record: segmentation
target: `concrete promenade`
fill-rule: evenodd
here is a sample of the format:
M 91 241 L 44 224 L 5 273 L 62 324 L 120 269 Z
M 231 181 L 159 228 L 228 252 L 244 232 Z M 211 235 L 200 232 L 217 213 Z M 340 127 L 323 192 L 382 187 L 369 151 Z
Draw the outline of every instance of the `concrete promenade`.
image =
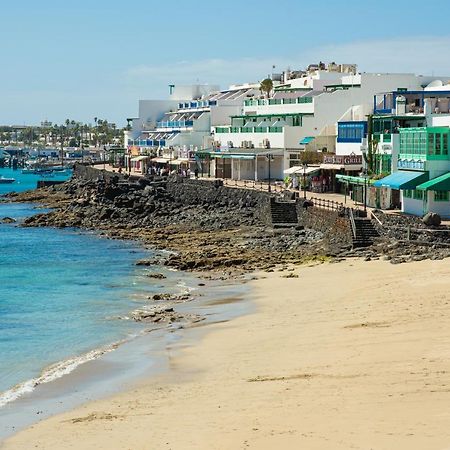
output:
M 264 191 L 269 192 L 269 183 L 265 181 L 241 180 L 226 179 L 210 177 L 199 177 L 198 179 L 214 182 L 212 181 L 219 180 L 223 182 L 225 186 L 239 188 Z M 343 194 L 327 192 L 328 193 L 318 193 L 306 191 L 306 198 L 309 199 L 314 198 L 343 204 L 343 206 L 358 209 L 364 209 L 364 205 L 358 202 L 353 201 L 349 196 L 344 196 Z M 270 189 L 272 193 L 293 192 L 298 193 L 299 197 L 303 198 L 304 194 L 304 190 L 286 188 L 283 182 L 279 181 L 275 181 L 270 184 Z M 97 164 L 95 168 L 104 169 L 111 172 L 117 172 L 118 170 L 109 165 Z M 388 214 L 399 214 L 403 215 L 400 210 L 383 210 L 383 213 Z M 131 170 L 130 175 L 137 176 L 144 176 L 142 173 Z M 441 224 L 450 226 L 450 220 L 443 220 Z M 376 208 L 366 207 L 369 213 Z M 190 177 L 193 178 L 193 173 Z

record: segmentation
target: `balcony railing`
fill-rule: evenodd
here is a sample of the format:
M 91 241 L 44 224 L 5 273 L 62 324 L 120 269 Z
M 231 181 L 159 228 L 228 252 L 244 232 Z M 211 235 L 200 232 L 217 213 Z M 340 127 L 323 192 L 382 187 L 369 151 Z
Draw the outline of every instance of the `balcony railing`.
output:
M 313 103 L 313 97 L 296 97 L 298 98 L 293 98 L 271 99 L 256 99 L 243 101 L 245 106 L 260 106 L 290 104 L 309 104 Z
M 182 121 L 165 121 L 157 122 L 157 128 L 186 128 L 191 127 L 193 126 L 193 122 L 192 120 Z
M 206 108 L 211 106 L 215 106 L 217 104 L 217 100 L 204 100 L 204 101 L 184 102 L 178 104 L 178 108 L 181 109 L 189 109 Z
M 133 143 L 128 145 L 133 145 L 141 147 L 162 147 L 166 145 L 166 140 L 152 140 L 146 139 L 148 140 L 140 140 L 130 141 Z
M 215 134 L 232 133 L 279 133 L 283 132 L 283 127 L 215 127 Z

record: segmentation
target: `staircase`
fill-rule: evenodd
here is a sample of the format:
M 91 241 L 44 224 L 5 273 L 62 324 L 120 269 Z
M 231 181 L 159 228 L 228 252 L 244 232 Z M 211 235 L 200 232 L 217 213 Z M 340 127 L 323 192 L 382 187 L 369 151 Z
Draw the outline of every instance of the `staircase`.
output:
M 372 245 L 374 239 L 380 235 L 369 218 L 362 218 L 354 217 L 353 247 L 366 247 Z
M 292 227 L 298 225 L 298 219 L 296 205 L 296 201 L 276 201 L 273 199 L 271 199 L 270 208 L 272 225 L 279 228 L 284 227 Z

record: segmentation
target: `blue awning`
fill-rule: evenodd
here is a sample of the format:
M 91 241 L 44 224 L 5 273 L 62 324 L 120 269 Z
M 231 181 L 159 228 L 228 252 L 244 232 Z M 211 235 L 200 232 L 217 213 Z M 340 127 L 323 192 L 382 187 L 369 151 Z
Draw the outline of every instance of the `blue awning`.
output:
M 314 136 L 310 136 L 308 137 L 304 137 L 299 143 L 300 145 L 304 145 L 308 144 L 314 140 L 315 138 Z
M 428 172 L 414 171 L 397 171 L 386 177 L 373 183 L 373 186 L 378 187 L 388 187 L 392 189 L 401 190 L 410 189 L 414 189 L 420 184 L 428 180 L 429 176 Z

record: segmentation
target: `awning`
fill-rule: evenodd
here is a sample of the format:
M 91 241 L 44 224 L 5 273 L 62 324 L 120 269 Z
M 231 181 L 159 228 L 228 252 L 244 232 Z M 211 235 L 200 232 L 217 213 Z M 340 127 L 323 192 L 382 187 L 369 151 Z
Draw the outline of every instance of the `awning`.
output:
M 159 163 L 163 163 L 164 164 L 169 162 L 169 158 L 159 157 L 155 157 L 157 158 L 153 158 L 152 161 L 153 162 Z
M 250 160 L 254 160 L 256 156 L 255 155 L 243 154 L 235 154 L 226 153 L 222 154 L 216 154 L 210 155 L 214 158 L 221 159 L 239 159 Z
M 245 155 L 233 154 L 229 156 L 233 159 L 239 159 L 250 160 L 254 160 L 255 158 L 255 156 L 253 155 Z
M 131 161 L 136 162 L 145 160 L 149 158 L 149 156 L 137 156 L 139 157 L 135 157 L 131 158 Z
M 344 169 L 347 171 L 361 171 L 362 167 L 362 164 L 354 164 L 348 165 L 340 164 L 326 163 L 322 163 L 320 166 L 321 169 L 328 170 L 339 170 Z
M 294 166 L 290 168 L 285 170 L 284 169 L 284 174 L 290 175 L 291 174 L 301 174 L 305 173 L 306 174 L 310 174 L 320 170 L 320 166 L 309 166 L 304 170 L 302 166 Z
M 447 173 L 438 177 L 423 183 L 417 186 L 416 189 L 421 190 L 444 191 L 450 191 L 450 172 Z
M 374 183 L 374 181 L 369 179 L 366 180 L 364 177 L 353 176 L 341 174 L 336 174 L 336 179 L 337 179 L 341 182 L 345 182 L 351 184 L 363 185 L 367 184 L 369 185 Z
M 373 185 L 376 187 L 388 187 L 392 189 L 400 190 L 409 189 L 415 189 L 419 185 L 427 181 L 429 176 L 428 172 L 414 171 L 398 171 L 380 180 L 376 181 Z
M 328 170 L 340 170 L 344 168 L 345 166 L 342 164 L 334 164 L 322 163 L 320 166 L 321 169 Z
M 304 137 L 299 143 L 300 145 L 304 145 L 308 144 L 314 140 L 316 138 L 313 136 L 307 136 L 309 137 Z

